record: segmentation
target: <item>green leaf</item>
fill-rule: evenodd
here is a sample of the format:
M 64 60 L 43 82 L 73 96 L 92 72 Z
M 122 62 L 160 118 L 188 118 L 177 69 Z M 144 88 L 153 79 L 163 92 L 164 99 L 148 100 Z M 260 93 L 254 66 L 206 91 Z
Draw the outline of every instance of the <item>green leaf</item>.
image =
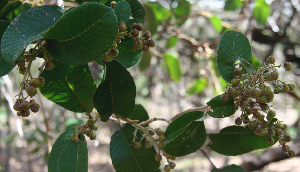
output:
M 198 94 L 200 93 L 207 87 L 208 83 L 207 79 L 203 77 L 201 78 L 199 78 L 194 80 L 192 85 L 188 87 L 186 92 L 189 96 L 193 94 Z
M 44 70 L 41 75 L 41 76 L 45 78 L 45 86 L 39 88 L 40 92 L 48 99 L 61 106 L 71 111 L 76 112 L 85 112 L 90 113 L 94 107 L 92 99 L 96 88 L 92 75 L 87 64 L 79 66 L 71 65 L 64 64 L 54 60 L 55 68 L 52 70 Z
M 209 105 L 213 111 L 209 111 L 208 114 L 213 117 L 216 118 L 222 118 L 230 116 L 234 114 L 236 110 L 233 97 L 229 95 L 229 99 L 230 100 L 226 101 L 221 100 L 221 95 L 219 95 L 213 98 L 208 102 L 207 103 L 208 107 Z
M 230 127 L 223 128 L 220 132 L 220 133 L 213 134 L 209 134 L 209 138 L 211 139 L 211 143 L 208 145 L 212 150 L 216 152 L 224 155 L 231 156 L 239 155 L 250 152 L 254 150 L 267 148 L 272 146 L 273 144 L 272 145 L 267 143 L 267 139 L 268 137 L 267 135 L 263 136 L 257 136 L 254 132 L 254 130 L 252 130 L 247 127 L 246 128 L 239 126 L 228 126 Z M 274 144 L 278 141 L 277 137 L 274 137 Z
M 149 116 L 147 112 L 143 106 L 139 104 L 136 104 L 134 107 L 134 108 L 131 113 L 128 117 L 130 119 L 135 120 L 139 120 L 139 123 L 143 121 L 145 121 L 149 119 Z
M 179 82 L 182 76 L 182 75 L 179 59 L 174 56 L 171 54 L 164 54 L 165 62 L 169 72 L 170 76 L 174 81 Z
M 130 17 L 131 11 L 130 5 L 125 1 L 123 0 L 119 2 L 115 5 L 114 10 L 115 13 L 117 17 L 118 22 L 123 21 L 125 24 L 126 22 Z
M 177 21 L 182 17 L 187 17 L 190 13 L 191 9 L 190 8 L 191 5 L 190 4 L 187 0 L 175 0 L 173 1 L 178 3 L 177 7 L 173 9 L 173 11 L 175 18 Z M 184 24 L 187 19 L 185 19 L 181 21 L 177 24 L 180 26 Z
M 155 171 L 160 172 L 160 162 L 155 161 L 155 156 L 156 152 L 154 148 L 144 149 L 145 139 L 141 142 L 142 147 L 140 149 L 136 149 L 132 143 L 133 139 L 133 133 L 135 130 L 135 128 L 129 124 L 126 124 L 124 127 L 114 133 L 111 139 L 110 146 L 110 152 L 112 163 L 114 167 L 117 172 L 151 172 Z M 137 132 L 137 136 L 136 140 L 139 141 L 142 136 L 141 136 L 140 132 Z
M 111 62 L 104 62 L 104 70 L 103 79 L 101 83 L 98 87 L 94 95 L 93 101 L 96 109 L 101 117 L 101 121 L 106 122 L 113 113 L 117 116 L 123 118 L 127 118 L 131 113 L 135 105 L 136 87 L 133 79 L 129 72 L 119 63 L 114 60 Z
M 48 171 L 51 172 L 76 172 L 74 171 L 87 172 L 88 170 L 88 153 L 87 144 L 85 140 L 85 138 L 82 134 L 78 136 L 82 142 L 77 143 L 73 141 L 72 142 L 71 135 L 76 133 L 75 132 L 75 127 L 70 127 L 58 137 L 53 146 L 51 152 L 49 156 L 48 164 Z
M 0 76 L 6 75 L 8 73 L 16 66 L 11 64 L 2 57 L 1 52 L 0 54 Z M 10 23 L 11 22 L 5 21 L 0 21 L 0 39 L 1 40 L 3 34 Z M 0 41 L 0 45 L 1 45 L 1 41 Z
M 160 22 L 164 20 L 166 20 L 170 18 L 170 12 L 169 10 L 165 8 L 157 2 L 154 2 L 148 1 L 148 6 L 151 8 L 155 15 L 157 20 L 159 21 L 157 22 Z
M 81 125 L 87 120 L 83 120 L 76 117 L 70 117 L 72 118 L 68 118 L 65 120 L 65 124 L 66 128 L 67 128 L 74 126 Z
M 253 74 L 255 71 L 255 67 L 244 59 L 241 59 L 240 62 L 248 73 L 251 74 Z
M 14 2 L 9 3 L 5 5 L 5 7 L 1 10 L 0 19 L 1 20 L 5 20 L 10 21 L 12 20 L 21 13 L 22 6 L 22 2 L 18 1 L 14 1 Z
M 102 4 L 95 2 L 92 2 L 83 4 L 67 13 L 61 18 L 57 22 L 54 26 L 50 28 L 48 32 L 44 35 L 43 39 L 47 39 L 47 47 L 49 54 L 58 60 L 65 63 L 75 65 L 84 64 L 94 60 L 98 58 L 104 54 L 112 45 L 115 40 L 116 36 L 118 32 L 118 23 L 114 11 L 110 8 Z
M 230 30 L 231 31 L 226 31 L 221 37 L 218 45 L 217 54 L 217 65 L 219 72 L 222 77 L 226 82 L 230 83 L 234 76 L 233 72 L 235 68 L 235 63 L 236 61 L 241 59 L 245 59 L 247 62 L 252 63 L 252 56 L 251 47 L 249 41 L 245 35 L 241 33 L 236 31 Z
M 145 17 L 145 30 L 147 30 L 153 35 L 157 32 L 157 28 L 159 24 L 159 23 L 156 17 L 154 12 L 150 6 L 148 5 L 144 5 L 144 8 L 147 15 Z
M 213 25 L 217 32 L 221 33 L 223 29 L 222 22 L 222 20 L 218 17 L 215 15 L 213 15 L 210 19 L 211 24 Z
M 24 49 L 31 43 L 42 38 L 49 28 L 53 26 L 56 22 L 63 14 L 61 7 L 55 6 L 45 5 L 47 6 L 41 6 L 30 9 L 24 12 L 12 21 L 4 33 L 1 42 L 1 51 L 2 55 L 7 61 L 11 63 L 17 60 L 19 56 L 23 54 Z
M 234 164 L 221 168 L 215 169 L 217 168 L 213 168 L 211 172 L 247 172 L 245 169 L 241 167 Z
M 141 59 L 139 63 L 139 69 L 142 71 L 146 70 L 150 65 L 151 60 L 152 56 L 150 52 L 148 51 L 144 52 L 143 51 Z
M 265 25 L 267 21 L 267 19 L 270 14 L 270 8 L 268 4 L 267 4 L 265 0 L 256 0 L 255 3 L 255 7 L 253 11 L 253 15 L 259 25 Z
M 226 11 L 235 10 L 243 6 L 244 2 L 240 0 L 226 0 L 224 8 Z
M 22 5 L 21 13 L 22 11 L 22 13 L 30 9 L 31 8 L 32 8 L 30 4 L 26 2 Z
M 176 45 L 178 41 L 178 38 L 175 36 L 171 36 L 168 40 L 166 45 L 168 49 L 169 48 L 170 48 Z
M 163 150 L 170 155 L 179 157 L 180 156 L 184 156 L 197 151 L 199 149 L 200 149 L 205 142 L 207 137 L 203 121 L 192 121 L 181 132 L 176 132 L 177 135 L 171 140 L 170 141 L 167 136 L 168 141 L 164 147 Z

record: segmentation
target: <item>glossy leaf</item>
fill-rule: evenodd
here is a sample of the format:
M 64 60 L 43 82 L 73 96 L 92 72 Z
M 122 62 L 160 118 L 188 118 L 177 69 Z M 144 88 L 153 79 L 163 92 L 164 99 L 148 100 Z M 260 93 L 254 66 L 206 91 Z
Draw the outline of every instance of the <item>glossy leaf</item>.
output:
M 236 31 L 230 30 L 231 31 L 226 31 L 221 37 L 218 45 L 217 54 L 217 65 L 219 72 L 222 77 L 226 82 L 230 83 L 234 76 L 233 72 L 235 68 L 235 63 L 237 60 L 244 59 L 249 63 L 253 62 L 252 61 L 252 56 L 251 47 L 249 41 L 246 36 L 241 33 Z
M 86 3 L 72 10 L 67 13 L 52 27 L 49 30 L 44 36 L 43 39 L 47 39 L 47 47 L 49 54 L 53 56 L 56 59 L 64 63 L 75 65 L 84 64 L 94 60 L 102 56 L 112 45 L 115 40 L 116 36 L 118 32 L 118 23 L 114 11 L 110 8 L 102 4 L 95 2 L 89 2 L 91 3 Z
M 201 93 L 206 87 L 207 87 L 208 83 L 207 79 L 203 77 L 197 79 L 195 79 L 192 84 L 192 85 L 188 87 L 186 92 L 188 95 L 197 94 Z
M 213 98 L 208 102 L 207 101 L 207 105 L 211 107 L 212 111 L 209 111 L 208 114 L 213 117 L 216 118 L 222 118 L 230 116 L 234 114 L 236 110 L 233 97 L 229 95 L 228 94 L 230 100 L 226 101 L 221 100 L 221 95 L 219 95 Z
M 178 38 L 175 36 L 171 36 L 168 40 L 166 45 L 169 49 L 170 48 L 176 45 L 178 41 Z
M 222 32 L 223 28 L 222 24 L 222 20 L 218 17 L 215 15 L 211 17 L 210 20 L 211 24 L 213 25 L 217 32 L 220 32 L 218 33 Z
M 177 21 L 182 17 L 186 17 L 190 14 L 191 8 L 191 7 L 190 3 L 186 0 L 176 0 L 178 4 L 177 7 L 174 8 L 173 11 L 175 18 Z M 186 19 L 179 21 L 178 25 L 180 26 L 184 24 L 187 19 Z
M 253 11 L 253 15 L 259 25 L 265 25 L 267 21 L 268 17 L 270 14 L 270 8 L 268 4 L 267 4 L 265 0 L 256 0 L 255 3 L 255 7 Z
M 139 123 L 143 121 L 145 121 L 149 119 L 149 116 L 147 112 L 143 106 L 139 104 L 136 104 L 134 107 L 134 108 L 131 113 L 128 117 L 129 119 L 134 120 L 139 120 Z
M 111 62 L 104 62 L 104 70 L 103 79 L 101 83 L 98 87 L 94 95 L 93 101 L 96 109 L 101 117 L 101 121 L 106 122 L 113 113 L 117 116 L 123 118 L 127 118 L 131 113 L 135 105 L 136 87 L 133 79 L 129 72 L 119 63 L 114 60 Z
M 1 43 L 1 51 L 2 55 L 7 61 L 11 63 L 17 60 L 27 46 L 31 43 L 42 38 L 47 30 L 54 25 L 59 18 L 63 15 L 61 7 L 56 6 L 44 5 L 46 6 L 41 6 L 30 9 L 24 12 L 12 21 L 5 32 L 2 38 Z
M 114 8 L 114 11 L 117 17 L 118 22 L 122 21 L 125 22 L 130 18 L 131 10 L 130 5 L 125 1 L 121 1 L 117 3 Z
M 52 70 L 44 70 L 41 75 L 41 76 L 45 78 L 45 86 L 39 88 L 40 92 L 48 99 L 61 106 L 71 111 L 76 112 L 85 112 L 90 113 L 94 107 L 92 99 L 96 88 L 92 75 L 87 64 L 79 66 L 71 65 L 64 64 L 57 61 L 51 61 L 55 64 L 55 68 Z
M 145 149 L 144 145 L 145 143 L 145 138 L 141 143 L 142 147 L 140 149 L 136 149 L 132 143 L 133 139 L 133 133 L 135 130 L 135 128 L 129 124 L 126 124 L 124 127 L 114 133 L 111 139 L 110 146 L 110 154 L 112 161 L 114 167 L 117 172 L 151 172 L 155 171 L 160 172 L 160 162 L 155 161 L 154 157 L 155 157 L 156 152 L 154 148 L 149 149 Z M 140 132 L 137 132 L 137 136 L 136 140 L 139 141 L 142 136 L 141 136 Z
M 179 59 L 177 58 L 171 54 L 164 54 L 164 56 L 165 62 L 169 72 L 170 76 L 174 81 L 179 82 L 182 76 L 182 75 Z
M 226 0 L 225 4 L 224 9 L 228 11 L 233 10 L 235 10 L 243 6 L 244 2 L 241 0 Z
M 79 135 L 81 142 L 75 143 L 77 142 L 72 141 L 71 136 L 73 134 L 75 134 L 75 127 L 70 127 L 58 137 L 53 146 L 51 152 L 49 156 L 48 164 L 48 171 L 51 172 L 75 172 L 73 171 L 87 172 L 88 170 L 88 153 L 87 144 L 83 135 Z
M 1 10 L 0 19 L 1 20 L 5 20 L 10 21 L 14 19 L 16 17 L 21 13 L 22 6 L 22 2 L 18 1 L 14 1 L 14 2 L 9 3 L 5 5 L 3 9 Z
M 207 137 L 203 121 L 193 121 L 188 124 L 189 125 L 183 129 L 177 136 L 167 142 L 163 149 L 166 153 L 170 154 L 170 155 L 179 157 L 180 156 L 184 156 L 197 151 L 199 149 L 200 149 L 205 142 Z
M 0 77 L 7 74 L 8 73 L 16 66 L 11 64 L 2 57 L 1 52 L 0 54 Z M 0 39 L 1 40 L 3 34 L 10 23 L 11 22 L 5 21 L 0 21 Z M 0 41 L 0 45 L 1 45 L 1 41 Z
M 148 50 L 147 52 L 143 52 L 142 55 L 141 59 L 139 63 L 139 69 L 142 71 L 146 70 L 150 65 L 151 60 L 152 56 L 150 52 Z
M 241 167 L 234 164 L 221 168 L 215 169 L 217 168 L 213 168 L 211 172 L 247 172 L 245 169 Z
M 214 151 L 224 155 L 231 156 L 239 155 L 250 152 L 254 150 L 267 148 L 272 146 L 273 145 L 278 141 L 277 137 L 274 137 L 274 144 L 268 144 L 267 141 L 268 136 L 267 135 L 263 136 L 257 136 L 254 132 L 254 130 L 252 130 L 247 127 L 246 128 L 239 126 L 228 126 L 230 127 L 223 128 L 220 132 L 220 133 L 213 134 L 209 134 L 209 139 L 210 137 L 211 142 L 208 146 Z
M 240 62 L 244 68 L 249 74 L 253 74 L 255 71 L 255 67 L 244 59 L 241 59 Z

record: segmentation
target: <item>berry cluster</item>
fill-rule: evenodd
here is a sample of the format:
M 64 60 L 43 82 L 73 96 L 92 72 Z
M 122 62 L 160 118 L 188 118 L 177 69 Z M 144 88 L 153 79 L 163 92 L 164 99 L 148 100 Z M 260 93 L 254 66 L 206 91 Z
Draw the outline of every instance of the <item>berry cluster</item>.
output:
M 89 136 L 90 140 L 95 140 L 96 138 L 96 134 L 95 136 L 94 131 L 98 130 L 98 125 L 94 123 L 97 121 L 97 118 L 93 119 L 89 119 L 86 123 L 87 124 L 82 125 L 78 125 L 75 130 L 76 130 L 76 134 L 71 135 L 72 141 L 78 142 L 81 140 L 78 138 L 79 134 L 85 134 L 88 138 Z
M 271 110 L 269 105 L 273 100 L 274 94 L 285 93 L 292 91 L 296 88 L 294 84 L 288 84 L 283 81 L 279 80 L 279 75 L 276 68 L 281 66 L 274 66 L 275 60 L 274 56 L 270 56 L 264 64 L 263 66 L 254 71 L 251 75 L 248 73 L 246 74 L 242 73 L 240 68 L 236 68 L 234 71 L 234 79 L 231 80 L 231 84 L 227 86 L 227 91 L 220 97 L 224 101 L 228 101 L 229 98 L 228 95 L 234 96 L 236 107 L 240 107 L 242 112 L 241 116 L 236 119 L 235 122 L 236 125 L 247 124 L 250 129 L 255 129 L 255 134 L 261 136 L 267 135 L 270 137 L 266 140 L 270 144 L 274 144 L 274 140 L 273 137 L 278 137 L 279 142 L 282 147 L 282 152 L 288 152 L 288 155 L 291 157 L 295 156 L 295 152 L 289 149 L 289 146 L 285 144 L 291 141 L 291 136 L 287 134 L 282 133 L 287 129 L 287 125 L 282 123 L 275 117 L 276 115 L 275 111 Z M 290 62 L 284 63 L 284 67 L 287 71 L 291 70 L 293 66 Z M 274 87 L 273 91 L 270 86 L 265 84 L 269 84 Z M 252 118 L 249 116 L 252 115 Z
M 155 144 L 159 150 L 158 149 L 159 154 L 158 152 L 155 156 L 155 160 L 157 161 L 161 161 L 162 159 L 162 155 L 165 156 L 166 160 L 167 158 L 167 165 L 165 165 L 164 170 L 167 172 L 171 171 L 171 169 L 174 169 L 176 165 L 173 161 L 176 160 L 176 157 L 168 154 L 162 150 L 166 143 L 166 141 L 165 132 L 162 130 L 158 128 L 156 129 L 155 130 L 149 127 L 144 128 L 146 129 L 147 133 L 145 133 L 141 139 L 141 141 L 145 138 L 145 143 L 144 147 L 147 149 L 148 149 L 152 148 L 152 144 Z M 138 141 L 135 141 L 136 137 L 134 137 L 133 141 L 135 149 L 140 149 L 142 145 L 140 144 L 142 143 Z M 162 154 L 161 156 L 160 151 Z

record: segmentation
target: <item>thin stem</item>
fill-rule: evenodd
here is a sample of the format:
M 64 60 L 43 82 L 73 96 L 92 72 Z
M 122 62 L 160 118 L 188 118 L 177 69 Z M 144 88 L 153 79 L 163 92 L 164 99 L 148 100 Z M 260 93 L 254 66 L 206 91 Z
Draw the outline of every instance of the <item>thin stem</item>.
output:
M 171 121 L 168 119 L 164 118 L 160 118 L 156 117 L 158 118 L 153 118 L 146 121 L 140 123 L 139 125 L 141 126 L 145 126 L 151 123 L 151 122 L 158 121 L 165 121 L 169 124 Z
M 214 167 L 216 170 L 217 168 L 210 159 L 209 157 L 204 150 L 200 148 L 199 150 L 200 150 L 203 155 L 207 158 Z

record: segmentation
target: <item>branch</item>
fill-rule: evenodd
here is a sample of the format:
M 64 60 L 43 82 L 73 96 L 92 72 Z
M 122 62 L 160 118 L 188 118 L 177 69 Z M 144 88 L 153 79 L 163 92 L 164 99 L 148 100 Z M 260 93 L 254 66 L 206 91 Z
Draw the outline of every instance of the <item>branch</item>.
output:
M 203 107 L 198 107 L 193 109 L 189 109 L 178 114 L 172 118 L 171 117 L 171 121 L 172 121 L 184 114 L 188 112 L 196 111 L 209 110 L 210 110 L 210 107 L 208 106 L 201 106 Z
M 145 126 L 151 123 L 151 122 L 158 121 L 166 121 L 169 125 L 171 121 L 169 119 L 161 118 L 153 118 L 151 119 L 150 119 L 146 121 L 140 123 L 139 125 L 141 126 Z

